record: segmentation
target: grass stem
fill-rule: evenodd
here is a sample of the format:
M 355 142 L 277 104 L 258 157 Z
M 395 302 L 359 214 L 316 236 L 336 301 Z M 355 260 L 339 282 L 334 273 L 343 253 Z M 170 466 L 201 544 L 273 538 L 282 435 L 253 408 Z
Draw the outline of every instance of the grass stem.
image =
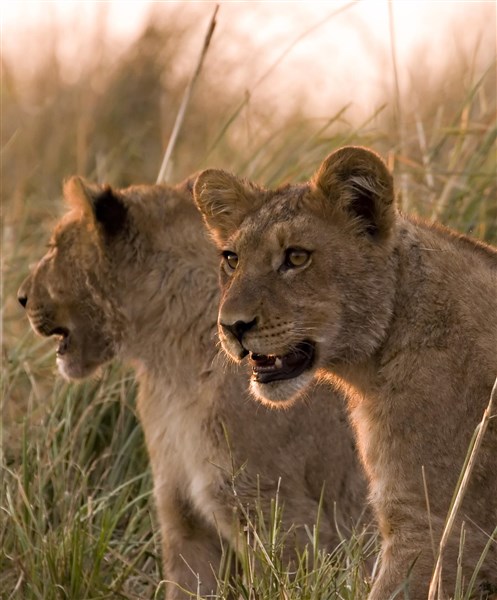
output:
M 203 45 L 193 75 L 188 84 L 185 90 L 177 116 L 173 128 L 162 162 L 156 182 L 158 184 L 168 181 L 166 175 L 169 162 L 182 126 L 188 105 L 197 81 L 215 29 L 216 23 L 216 16 L 219 9 L 219 4 L 216 4 L 205 36 Z

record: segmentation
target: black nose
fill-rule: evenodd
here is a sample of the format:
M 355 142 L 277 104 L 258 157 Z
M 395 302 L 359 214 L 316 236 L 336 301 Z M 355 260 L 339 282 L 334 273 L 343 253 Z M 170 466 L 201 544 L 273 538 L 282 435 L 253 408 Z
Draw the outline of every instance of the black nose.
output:
M 221 325 L 224 330 L 228 332 L 232 335 L 241 343 L 244 334 L 254 326 L 256 322 L 255 317 L 251 322 L 247 322 L 240 320 L 232 324 L 226 324 L 221 322 Z
M 22 307 L 25 308 L 28 300 L 27 296 L 23 294 L 18 294 L 18 300 Z

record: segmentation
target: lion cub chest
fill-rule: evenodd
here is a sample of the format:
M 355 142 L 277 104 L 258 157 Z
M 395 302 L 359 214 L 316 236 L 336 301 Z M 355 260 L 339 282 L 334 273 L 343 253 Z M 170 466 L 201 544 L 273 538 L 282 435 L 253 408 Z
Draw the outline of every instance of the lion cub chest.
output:
M 175 494 L 185 499 L 209 522 L 224 526 L 223 510 L 226 511 L 227 498 L 229 491 L 226 481 L 228 458 L 223 451 L 216 426 L 217 421 L 213 394 L 207 389 L 202 389 L 202 395 L 175 389 L 171 386 L 150 380 L 140 386 L 138 409 L 145 436 L 153 473 L 156 495 Z

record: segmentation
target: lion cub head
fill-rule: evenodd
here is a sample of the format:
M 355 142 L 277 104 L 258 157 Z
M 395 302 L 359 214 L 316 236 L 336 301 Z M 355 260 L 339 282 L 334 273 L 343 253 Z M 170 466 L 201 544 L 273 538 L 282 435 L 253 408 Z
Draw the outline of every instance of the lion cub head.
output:
M 373 353 L 380 343 L 390 319 L 395 276 L 392 261 L 395 214 L 393 180 L 383 161 L 371 151 L 358 147 L 345 147 L 329 155 L 309 182 L 268 190 L 219 170 L 208 170 L 201 173 L 194 186 L 194 197 L 208 227 L 222 253 L 220 275 L 222 294 L 218 323 L 220 339 L 225 350 L 233 359 L 240 360 L 248 355 L 252 368 L 251 389 L 261 400 L 271 403 L 291 402 L 305 390 L 323 365 L 357 363 Z
M 171 261 L 171 247 L 178 236 L 189 236 L 190 230 L 186 228 L 181 232 L 177 222 L 187 222 L 191 209 L 191 181 L 174 186 L 133 186 L 123 189 L 91 184 L 78 177 L 73 177 L 64 186 L 64 198 L 69 209 L 54 229 L 48 251 L 34 267 L 18 291 L 18 300 L 25 309 L 33 328 L 39 335 L 58 338 L 57 365 L 62 375 L 69 379 L 82 379 L 92 374 L 104 364 L 116 357 L 133 360 L 148 348 L 145 330 L 166 311 L 161 298 L 168 265 Z
M 18 291 L 18 300 L 24 308 L 35 332 L 43 336 L 54 336 L 58 338 L 57 364 L 60 371 L 67 379 L 80 379 L 92 374 L 100 365 L 114 358 L 119 346 L 123 325 L 123 315 L 113 305 L 109 288 L 113 280 L 111 263 L 107 258 L 107 251 L 113 244 L 120 230 L 126 226 L 126 206 L 116 193 L 108 187 L 90 185 L 78 177 L 73 177 L 64 186 L 64 197 L 71 210 L 64 216 L 55 228 L 46 253 L 33 269 Z

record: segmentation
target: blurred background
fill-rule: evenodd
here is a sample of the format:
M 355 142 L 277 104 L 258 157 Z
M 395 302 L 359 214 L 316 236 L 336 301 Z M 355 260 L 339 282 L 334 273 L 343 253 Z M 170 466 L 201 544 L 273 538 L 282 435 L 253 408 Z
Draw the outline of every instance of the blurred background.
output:
M 68 560 L 59 534 L 65 519 L 90 493 L 115 514 L 111 490 L 120 485 L 121 495 L 135 497 L 137 473 L 146 473 L 144 498 L 150 485 L 142 442 L 133 409 L 134 385 L 131 374 L 112 366 L 100 381 L 70 386 L 55 376 L 54 344 L 34 337 L 16 300 L 16 291 L 32 263 L 42 257 L 52 227 L 64 209 L 61 199 L 62 181 L 73 173 L 118 186 L 155 182 L 185 90 L 193 74 L 215 6 L 214 2 L 81 1 L 39 2 L 1 1 L 1 37 L 2 369 L 2 468 L 7 487 L 3 488 L 0 536 L 7 551 L 0 569 L 20 598 L 50 598 L 45 582 L 65 586 L 63 576 L 36 551 L 40 543 L 46 554 L 48 541 L 20 518 L 39 505 L 39 518 L 53 534 L 53 552 Z M 165 176 L 172 184 L 207 166 L 226 168 L 268 185 L 308 179 L 328 153 L 344 144 L 364 144 L 383 154 L 395 176 L 401 209 L 440 222 L 491 243 L 497 243 L 496 3 L 364 0 L 357 2 L 221 2 L 216 26 Z M 147 503 L 142 503 L 125 523 L 132 523 L 131 541 L 114 556 L 116 572 L 122 572 L 121 556 L 134 556 L 142 584 L 153 590 L 161 566 L 136 550 L 138 537 L 152 553 Z M 113 591 L 134 587 L 103 572 L 101 581 Z M 98 522 L 85 523 L 76 533 L 92 542 Z M 121 448 L 132 443 L 136 451 L 123 467 Z M 62 501 L 71 480 L 71 508 Z M 33 596 L 23 586 L 30 573 Z M 64 455 L 64 467 L 52 457 Z M 29 495 L 35 481 L 39 494 Z M 62 511 L 55 519 L 53 506 Z
M 367 1 L 359 2 L 221 2 L 214 34 L 167 177 L 173 182 L 208 164 L 241 169 L 245 174 L 267 179 L 268 161 L 284 162 L 278 153 L 282 147 L 293 153 L 287 164 L 299 157 L 313 168 L 321 157 L 336 146 L 333 136 L 341 136 L 343 142 L 358 134 L 383 153 L 391 153 L 401 162 L 413 160 L 430 169 L 434 137 L 457 146 L 462 133 L 477 134 L 495 114 L 496 2 L 395 2 Z M 4 199 L 25 198 L 32 188 L 51 200 L 59 193 L 62 178 L 74 172 L 120 185 L 155 180 L 184 89 L 192 74 L 214 6 L 212 2 L 63 2 L 2 2 L 2 146 Z M 320 154 L 309 160 L 299 144 L 317 137 L 324 143 Z

